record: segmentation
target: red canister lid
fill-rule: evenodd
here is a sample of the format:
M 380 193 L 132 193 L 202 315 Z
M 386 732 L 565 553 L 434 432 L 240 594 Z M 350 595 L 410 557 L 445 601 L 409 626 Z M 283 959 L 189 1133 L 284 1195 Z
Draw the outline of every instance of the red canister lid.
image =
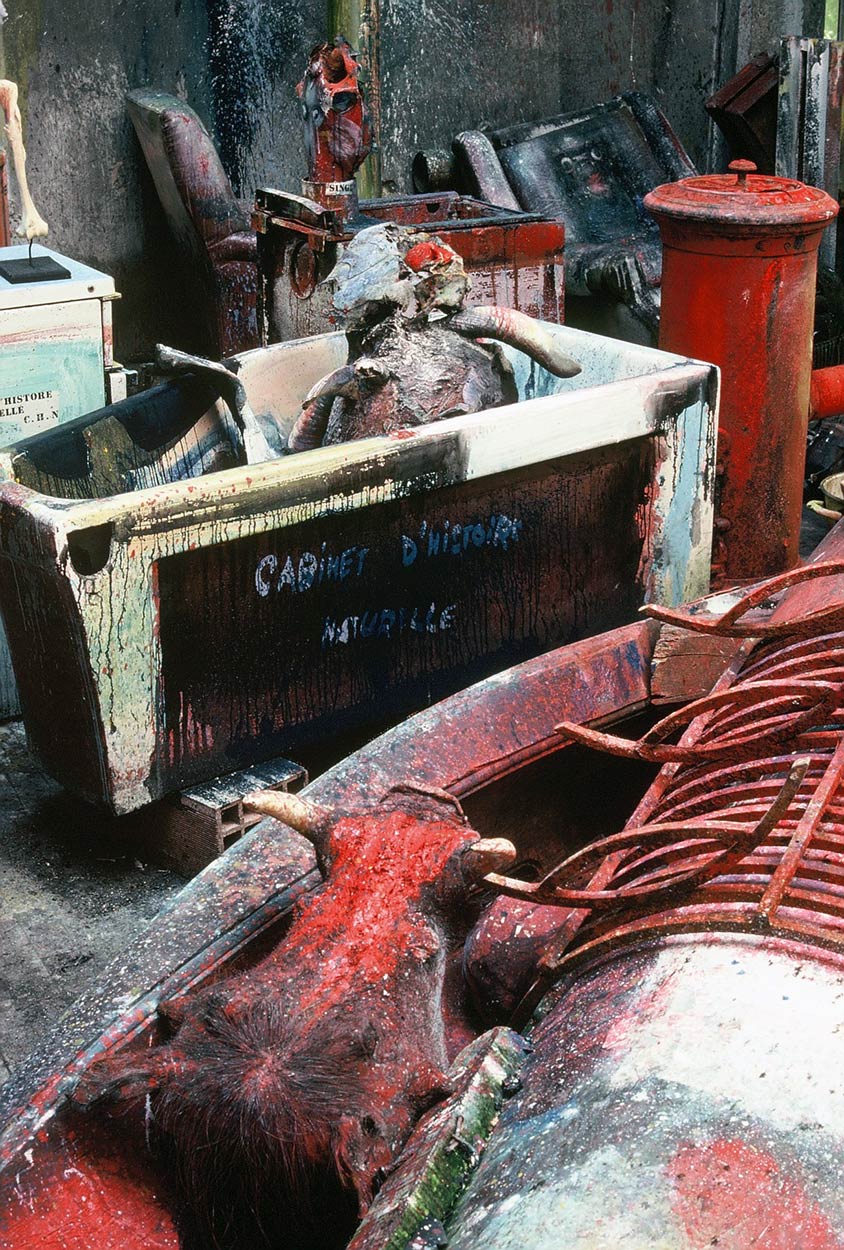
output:
M 791 179 L 756 173 L 756 165 L 749 161 L 737 160 L 731 163 L 727 174 L 703 175 L 661 185 L 644 198 L 645 207 L 661 222 L 666 219 L 702 223 L 718 233 L 789 233 L 807 228 L 821 229 L 838 213 L 838 205 L 824 190 Z

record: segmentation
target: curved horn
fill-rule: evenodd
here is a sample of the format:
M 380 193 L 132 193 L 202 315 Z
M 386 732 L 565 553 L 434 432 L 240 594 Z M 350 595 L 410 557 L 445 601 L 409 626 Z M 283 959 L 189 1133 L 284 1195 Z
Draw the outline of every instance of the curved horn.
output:
M 484 306 L 466 309 L 448 319 L 446 323 L 450 328 L 467 337 L 486 337 L 498 340 L 526 353 L 545 369 L 559 377 L 571 377 L 581 372 L 582 366 L 562 351 L 552 336 L 538 321 L 516 310 L 494 306 Z
M 322 445 L 335 397 L 332 393 L 322 396 L 306 406 L 294 424 L 288 437 L 287 452 L 296 453 L 313 449 Z
M 320 807 L 296 794 L 269 790 L 250 792 L 241 799 L 244 809 L 266 815 L 285 824 L 316 845 L 321 842 L 328 820 L 327 813 Z
M 302 402 L 302 409 L 320 399 L 329 397 L 333 399 L 339 396 L 354 399 L 358 398 L 358 380 L 354 364 L 347 364 L 336 369 L 319 380 L 309 391 Z
M 344 365 L 324 377 L 312 387 L 302 403 L 303 408 L 318 399 L 328 396 L 332 398 L 340 396 L 354 400 L 359 398 L 361 384 L 370 390 L 385 384 L 389 376 L 387 369 L 378 360 L 368 357 L 361 357 L 354 362 Z
M 493 838 L 482 838 L 468 846 L 462 854 L 460 863 L 463 879 L 467 885 L 481 885 L 485 876 L 489 873 L 508 868 L 513 865 L 517 857 L 516 847 L 509 839 L 495 837 Z

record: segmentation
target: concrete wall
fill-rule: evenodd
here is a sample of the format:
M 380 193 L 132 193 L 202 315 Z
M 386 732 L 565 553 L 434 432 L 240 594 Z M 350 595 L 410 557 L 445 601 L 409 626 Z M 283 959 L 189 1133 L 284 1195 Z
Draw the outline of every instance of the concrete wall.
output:
M 297 188 L 303 169 L 302 141 L 293 90 L 310 47 L 325 35 L 326 0 L 5 0 L 10 15 L 3 28 L 6 75 L 20 82 L 32 193 L 51 225 L 51 245 L 114 275 L 123 297 L 115 315 L 117 354 L 125 359 L 146 354 L 155 338 L 178 342 L 192 312 L 181 297 L 175 253 L 123 105 L 126 91 L 141 84 L 159 87 L 187 99 L 212 129 L 236 191 L 247 201 L 258 184 Z M 397 190 L 408 189 L 410 158 L 419 146 L 444 147 L 458 129 L 530 119 L 586 105 L 631 87 L 653 91 L 694 158 L 702 167 L 718 153 L 702 105 L 705 97 L 735 70 L 737 50 L 756 51 L 774 32 L 820 34 L 820 0 L 528 0 L 382 0 L 383 176 Z

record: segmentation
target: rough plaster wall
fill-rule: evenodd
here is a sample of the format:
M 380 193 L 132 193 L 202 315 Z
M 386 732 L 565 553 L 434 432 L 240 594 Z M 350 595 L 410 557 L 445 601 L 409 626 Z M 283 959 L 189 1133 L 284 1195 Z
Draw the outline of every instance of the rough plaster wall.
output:
M 447 147 L 444 139 L 460 129 L 502 125 L 592 105 L 621 91 L 638 88 L 654 94 L 698 165 L 705 167 L 712 136 L 702 101 L 733 72 L 738 8 L 732 0 L 597 0 L 583 5 L 572 0 L 479 3 L 475 0 L 393 0 L 382 9 L 382 70 L 384 109 L 384 177 L 401 187 L 405 185 L 408 154 L 420 147 Z M 430 50 L 422 63 L 412 49 L 438 49 L 435 79 L 429 70 Z M 407 102 L 419 100 L 420 108 L 410 109 Z
M 776 52 L 781 37 L 789 35 L 801 35 L 809 37 L 821 37 L 823 33 L 824 15 L 824 0 L 778 0 L 774 3 L 765 4 L 760 0 L 747 5 L 746 18 L 742 25 L 739 47 L 740 63 L 763 51 Z
M 563 106 L 559 51 L 566 11 L 575 7 L 571 0 L 490 0 L 389 0 L 381 9 L 382 143 L 382 175 L 400 190 L 409 189 L 409 167 L 413 154 L 421 148 L 448 148 L 455 133 L 485 124 L 499 126 L 558 113 Z
M 124 297 L 115 315 L 117 353 L 124 358 L 145 353 L 156 338 L 176 340 L 192 315 L 180 295 L 173 245 L 123 106 L 126 90 L 147 84 L 187 98 L 215 135 L 235 190 L 247 201 L 258 184 L 297 189 L 303 170 L 302 140 L 293 89 L 310 47 L 325 35 L 326 0 L 6 0 L 5 73 L 20 83 L 33 192 L 50 225 L 53 246 L 113 274 Z M 654 92 L 696 161 L 703 165 L 714 150 L 701 100 L 734 71 L 736 48 L 784 28 L 785 17 L 822 7 L 817 0 L 382 0 L 383 176 L 398 190 L 409 189 L 409 161 L 417 147 L 445 147 L 458 129 L 532 119 L 596 102 L 631 86 Z
M 154 340 L 177 341 L 193 314 L 180 297 L 177 255 L 125 108 L 125 93 L 137 86 L 159 87 L 189 101 L 217 137 L 236 188 L 248 198 L 258 183 L 293 184 L 301 172 L 299 125 L 291 90 L 306 51 L 319 38 L 322 4 L 280 0 L 6 0 L 9 17 L 3 28 L 6 74 L 20 83 L 30 184 L 36 203 L 51 225 L 49 245 L 113 275 L 123 298 L 115 307 L 115 343 L 120 359 L 147 354 Z M 17 216 L 16 188 L 12 177 L 12 222 Z
M 124 105 L 125 93 L 137 84 L 157 82 L 180 96 L 191 95 L 200 111 L 208 105 L 208 75 L 203 49 L 207 34 L 204 0 L 177 0 L 155 6 L 121 0 L 12 0 L 4 28 L 5 72 L 20 83 L 30 186 L 37 204 L 51 226 L 49 245 L 114 275 L 124 299 L 114 308 L 118 351 L 131 352 L 153 307 L 159 327 L 146 337 L 166 337 L 181 312 L 175 291 L 161 300 L 161 274 L 172 268 L 175 254 L 151 182 L 142 163 Z

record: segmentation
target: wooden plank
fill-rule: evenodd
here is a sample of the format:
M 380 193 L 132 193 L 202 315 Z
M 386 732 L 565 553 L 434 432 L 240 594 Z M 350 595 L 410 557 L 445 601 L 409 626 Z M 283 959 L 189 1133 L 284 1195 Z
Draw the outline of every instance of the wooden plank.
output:
M 803 60 L 802 40 L 797 37 L 789 36 L 781 41 L 779 80 L 779 103 L 777 123 L 776 174 L 783 177 L 799 178 L 801 166 Z
M 824 189 L 838 202 L 840 197 L 842 144 L 841 139 L 842 124 L 844 120 L 844 43 L 836 40 L 829 43 L 830 52 L 829 67 Z M 821 247 L 821 257 L 824 262 L 832 265 L 841 277 L 844 266 L 842 262 L 842 228 L 840 220 L 836 220 L 825 232 Z
M 743 640 L 696 634 L 676 626 L 665 624 L 662 629 L 654 647 L 651 683 L 651 700 L 653 704 L 684 702 L 701 697 L 710 691 L 740 646 Z
M 813 186 L 822 186 L 824 178 L 823 162 L 826 128 L 826 103 L 828 80 L 828 46 L 825 40 L 808 39 L 803 41 L 803 98 L 802 159 L 798 177 Z

